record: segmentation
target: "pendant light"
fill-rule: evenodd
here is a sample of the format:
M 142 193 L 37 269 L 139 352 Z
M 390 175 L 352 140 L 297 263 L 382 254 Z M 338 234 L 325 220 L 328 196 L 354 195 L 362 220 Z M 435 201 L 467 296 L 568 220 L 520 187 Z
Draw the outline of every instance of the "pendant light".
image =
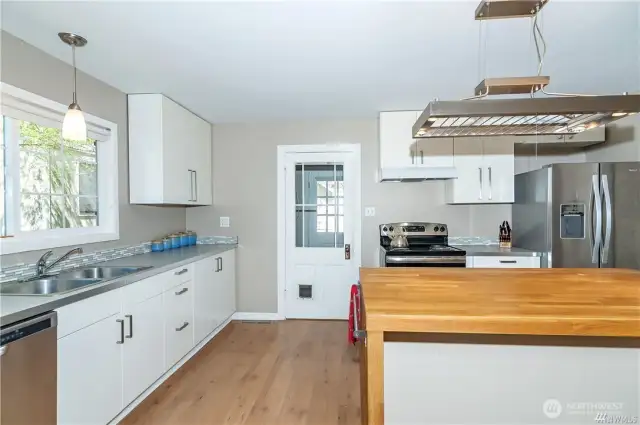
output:
M 62 132 L 62 138 L 75 141 L 86 141 L 87 137 L 87 129 L 85 120 L 81 109 L 77 102 L 76 92 L 77 74 L 75 55 L 75 51 L 76 47 L 81 47 L 87 44 L 87 40 L 79 35 L 71 33 L 62 32 L 57 34 L 64 43 L 72 47 L 73 65 L 73 100 L 68 109 L 63 121 Z

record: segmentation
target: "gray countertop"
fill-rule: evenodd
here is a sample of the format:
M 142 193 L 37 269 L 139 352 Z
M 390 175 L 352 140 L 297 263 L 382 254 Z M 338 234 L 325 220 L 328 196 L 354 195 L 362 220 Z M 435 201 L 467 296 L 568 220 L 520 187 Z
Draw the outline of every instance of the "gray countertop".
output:
M 518 248 L 501 248 L 497 245 L 454 245 L 454 247 L 465 250 L 467 252 L 467 256 L 525 256 L 540 257 L 542 253 L 534 251 Z
M 2 326 L 53 310 L 58 308 L 93 296 L 119 288 L 164 272 L 180 266 L 236 248 L 237 244 L 217 244 L 213 245 L 199 245 L 157 253 L 148 253 L 130 256 L 99 263 L 105 266 L 129 266 L 152 267 L 145 270 L 119 278 L 86 287 L 79 290 L 59 295 L 47 296 L 28 296 L 4 295 L 0 296 L 0 326 Z

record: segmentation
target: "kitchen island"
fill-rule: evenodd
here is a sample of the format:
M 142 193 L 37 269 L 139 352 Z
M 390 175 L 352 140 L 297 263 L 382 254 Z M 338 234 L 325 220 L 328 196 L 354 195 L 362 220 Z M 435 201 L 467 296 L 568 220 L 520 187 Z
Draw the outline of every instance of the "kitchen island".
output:
M 614 269 L 502 269 L 362 268 L 360 274 L 362 294 L 361 319 L 366 338 L 360 354 L 361 372 L 362 422 L 370 425 L 473 423 L 511 424 L 522 423 L 593 423 L 598 414 L 628 416 L 637 423 L 640 373 L 640 271 Z

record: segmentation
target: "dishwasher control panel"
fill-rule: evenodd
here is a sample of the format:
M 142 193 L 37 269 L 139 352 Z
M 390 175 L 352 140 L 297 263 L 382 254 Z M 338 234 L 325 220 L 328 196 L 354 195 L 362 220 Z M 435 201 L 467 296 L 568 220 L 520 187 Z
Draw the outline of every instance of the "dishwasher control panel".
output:
M 2 346 L 50 328 L 55 325 L 52 318 L 38 321 L 34 323 L 23 326 L 19 326 L 20 322 L 17 324 L 12 324 L 7 326 L 1 330 L 0 342 L 0 346 Z M 28 319 L 28 321 L 32 321 L 34 319 Z

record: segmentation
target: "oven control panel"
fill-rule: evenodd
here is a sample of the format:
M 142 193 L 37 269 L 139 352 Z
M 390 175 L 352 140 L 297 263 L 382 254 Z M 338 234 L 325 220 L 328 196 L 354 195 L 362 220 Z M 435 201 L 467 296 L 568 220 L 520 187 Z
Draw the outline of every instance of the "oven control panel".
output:
M 401 222 L 397 223 L 393 223 L 383 224 L 379 226 L 380 230 L 380 236 L 387 236 L 391 237 L 395 235 L 414 236 L 448 236 L 448 229 L 446 224 L 421 222 Z

